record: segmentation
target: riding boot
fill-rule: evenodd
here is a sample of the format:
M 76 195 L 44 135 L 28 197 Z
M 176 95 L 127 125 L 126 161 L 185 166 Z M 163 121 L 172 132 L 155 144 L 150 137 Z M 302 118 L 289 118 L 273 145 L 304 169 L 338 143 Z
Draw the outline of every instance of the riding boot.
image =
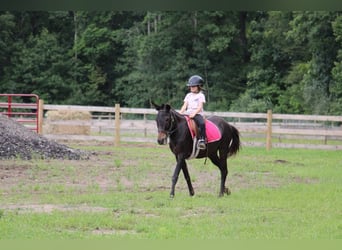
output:
M 206 125 L 202 124 L 201 125 L 199 128 L 200 138 L 198 142 L 198 148 L 202 150 L 206 149 L 206 133 L 205 126 Z
M 205 121 L 203 117 L 199 114 L 196 114 L 193 119 L 194 119 L 198 127 L 199 131 L 200 138 L 197 144 L 197 147 L 202 150 L 206 149 L 206 140 L 205 142 L 206 136 Z

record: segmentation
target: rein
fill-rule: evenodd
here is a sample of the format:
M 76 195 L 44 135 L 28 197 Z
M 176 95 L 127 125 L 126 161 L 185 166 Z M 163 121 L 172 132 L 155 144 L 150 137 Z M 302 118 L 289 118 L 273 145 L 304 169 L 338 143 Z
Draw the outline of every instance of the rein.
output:
M 174 112 L 172 112 L 174 111 L 170 112 L 171 120 L 170 131 L 169 129 L 168 134 L 169 136 L 173 134 L 178 128 L 178 127 L 175 121 L 176 120 Z M 174 128 L 174 129 L 171 128 L 175 127 Z

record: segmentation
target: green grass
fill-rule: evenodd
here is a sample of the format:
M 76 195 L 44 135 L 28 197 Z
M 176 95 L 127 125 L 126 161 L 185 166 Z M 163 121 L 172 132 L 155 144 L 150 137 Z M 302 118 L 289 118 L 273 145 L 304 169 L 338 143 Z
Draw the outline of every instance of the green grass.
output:
M 326 141 L 322 135 L 320 139 L 318 138 L 314 138 L 308 139 L 307 137 L 298 135 L 297 137 L 289 138 L 286 137 L 286 136 L 274 135 L 272 137 L 272 143 L 286 144 L 290 144 L 317 145 L 333 145 L 337 146 L 342 144 L 342 143 L 341 139 L 337 139 L 327 138 Z M 243 140 L 243 141 L 251 143 L 254 142 L 262 143 L 266 143 L 266 135 L 264 134 L 259 134 L 259 136 L 253 135 L 246 133 L 241 136 Z
M 342 160 L 340 151 L 330 151 L 295 149 L 274 149 L 267 151 L 261 148 L 245 148 L 235 157 L 229 159 L 229 175 L 227 184 L 232 191 L 232 195 L 218 198 L 219 181 L 219 170 L 208 161 L 205 166 L 204 159 L 188 161 L 189 168 L 196 194 L 190 198 L 182 173 L 176 188 L 176 195 L 174 199 L 168 198 L 172 172 L 175 164 L 174 157 L 167 147 L 130 143 L 120 147 L 104 146 L 83 146 L 84 149 L 96 151 L 100 155 L 88 162 L 66 161 L 10 161 L 2 162 L 9 168 L 17 169 L 19 164 L 22 171 L 14 181 L 5 186 L 1 184 L 0 201 L 0 239 L 162 239 L 342 239 L 342 177 L 341 172 Z M 39 206 L 48 205 L 54 208 L 48 211 L 31 210 L 26 207 L 33 204 Z

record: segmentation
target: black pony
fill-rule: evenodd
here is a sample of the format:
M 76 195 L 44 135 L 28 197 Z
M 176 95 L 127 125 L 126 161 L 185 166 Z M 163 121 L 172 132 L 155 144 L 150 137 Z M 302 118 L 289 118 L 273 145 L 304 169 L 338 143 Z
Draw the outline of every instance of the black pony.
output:
M 172 179 L 172 185 L 170 195 L 170 197 L 174 197 L 175 193 L 175 186 L 177 182 L 180 170 L 182 170 L 189 189 L 190 196 L 194 196 L 194 191 L 187 166 L 186 160 L 193 156 L 194 148 L 193 139 L 190 131 L 188 127 L 186 118 L 173 109 L 167 104 L 158 105 L 152 102 L 152 104 L 158 112 L 156 120 L 158 129 L 158 144 L 166 144 L 169 136 L 169 147 L 176 157 L 177 162 Z M 221 118 L 216 116 L 211 116 L 206 119 L 210 121 L 216 125 L 221 134 L 221 138 L 219 140 L 207 144 L 207 149 L 199 151 L 195 158 L 201 158 L 208 157 L 220 170 L 221 176 L 221 180 L 219 196 L 223 196 L 225 192 L 228 196 L 231 192 L 225 185 L 227 174 L 228 176 L 227 159 L 228 157 L 236 154 L 241 147 L 239 133 L 235 127 L 229 124 Z

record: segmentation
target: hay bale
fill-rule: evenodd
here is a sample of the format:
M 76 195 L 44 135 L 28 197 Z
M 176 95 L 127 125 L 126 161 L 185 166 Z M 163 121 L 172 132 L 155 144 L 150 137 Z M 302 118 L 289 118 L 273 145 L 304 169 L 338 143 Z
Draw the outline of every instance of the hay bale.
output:
M 90 112 L 86 111 L 67 110 L 60 110 L 56 111 L 54 110 L 53 110 L 46 112 L 47 120 L 53 121 L 60 120 L 91 120 L 92 117 Z
M 65 110 L 60 110 L 58 111 L 48 111 L 46 114 L 47 118 L 46 119 L 46 125 L 43 130 L 47 134 L 59 134 L 80 135 L 90 135 L 91 128 L 90 124 L 91 118 L 91 113 L 87 111 Z

